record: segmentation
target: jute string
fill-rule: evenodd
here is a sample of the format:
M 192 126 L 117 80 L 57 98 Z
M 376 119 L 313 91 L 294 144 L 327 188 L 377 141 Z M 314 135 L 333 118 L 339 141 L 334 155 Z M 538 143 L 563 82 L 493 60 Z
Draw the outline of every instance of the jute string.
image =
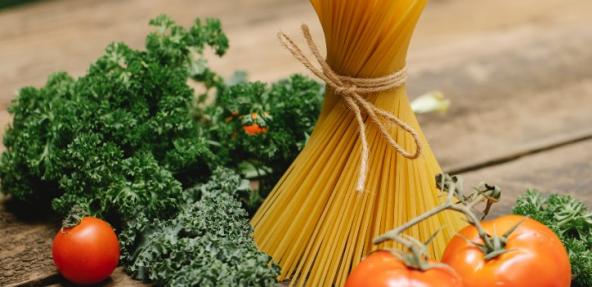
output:
M 322 56 L 316 44 L 313 40 L 308 25 L 302 25 L 301 28 L 309 48 L 313 54 L 320 67 L 315 66 L 311 60 L 307 58 L 301 49 L 290 37 L 283 33 L 279 33 L 278 37 L 283 45 L 291 52 L 293 56 L 315 75 L 322 80 L 338 95 L 342 96 L 346 104 L 354 114 L 359 127 L 359 134 L 362 146 L 361 151 L 361 160 L 357 188 L 361 193 L 364 189 L 368 171 L 369 149 L 362 109 L 366 112 L 369 118 L 374 122 L 385 139 L 399 154 L 408 159 L 416 159 L 420 156 L 422 149 L 418 133 L 410 126 L 399 118 L 386 111 L 378 108 L 372 103 L 368 101 L 361 96 L 395 89 L 405 84 L 407 77 L 406 67 L 388 76 L 376 78 L 356 78 L 338 75 L 328 64 Z M 390 122 L 398 126 L 411 135 L 415 141 L 416 149 L 414 153 L 405 150 L 389 133 L 383 121 Z

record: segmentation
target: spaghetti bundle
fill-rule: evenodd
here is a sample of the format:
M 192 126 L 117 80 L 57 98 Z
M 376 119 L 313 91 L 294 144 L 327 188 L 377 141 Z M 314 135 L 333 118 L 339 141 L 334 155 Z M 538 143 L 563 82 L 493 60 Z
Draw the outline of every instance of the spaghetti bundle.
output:
M 372 239 L 402 224 L 439 204 L 441 199 L 436 188 L 435 177 L 441 170 L 420 128 L 406 95 L 406 90 L 399 77 L 404 74 L 407 50 L 413 31 L 427 0 L 311 0 L 323 26 L 327 49 L 327 58 L 319 63 L 321 67 L 316 70 L 328 87 L 322 112 L 313 133 L 304 149 L 279 182 L 252 220 L 255 230 L 254 237 L 260 248 L 271 255 L 282 267 L 281 279 L 292 279 L 292 284 L 300 286 L 342 286 L 350 270 L 366 255 L 377 248 L 392 246 L 372 246 Z M 441 229 L 441 233 L 430 245 L 432 255 L 439 258 L 447 241 L 462 224 L 459 218 L 444 212 L 407 231 L 409 235 L 425 240 Z M 283 36 L 283 40 L 296 57 L 312 69 L 306 59 L 298 56 L 302 53 L 290 38 Z M 382 83 L 390 79 L 390 89 L 373 89 L 378 83 Z M 305 36 L 314 55 L 314 43 L 307 37 L 305 28 Z M 364 90 L 364 83 L 371 87 Z

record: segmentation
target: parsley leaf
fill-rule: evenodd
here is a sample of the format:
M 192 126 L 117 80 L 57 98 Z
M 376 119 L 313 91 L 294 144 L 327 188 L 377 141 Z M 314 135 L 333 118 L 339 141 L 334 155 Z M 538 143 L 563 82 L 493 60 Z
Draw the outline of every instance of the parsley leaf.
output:
M 568 251 L 570 258 L 572 269 L 572 286 L 579 287 L 592 286 L 592 212 L 581 202 L 571 196 L 567 195 L 552 194 L 547 197 L 535 190 L 529 190 L 517 200 L 513 212 L 516 214 L 530 217 L 544 224 L 552 229 L 559 237 Z

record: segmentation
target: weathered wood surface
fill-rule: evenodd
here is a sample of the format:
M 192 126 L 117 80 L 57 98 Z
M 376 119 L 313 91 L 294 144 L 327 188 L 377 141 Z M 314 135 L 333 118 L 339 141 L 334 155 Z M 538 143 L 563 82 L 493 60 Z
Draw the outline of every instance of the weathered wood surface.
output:
M 410 77 L 409 90 L 412 97 L 430 90 L 442 90 L 454 103 L 447 116 L 431 115 L 421 117 L 422 126 L 444 168 L 448 170 L 466 171 L 467 185 L 483 180 L 500 185 L 505 190 L 503 202 L 496 208 L 496 213 L 507 212 L 515 198 L 530 185 L 548 192 L 572 192 L 592 205 L 592 191 L 587 190 L 592 172 L 592 48 L 592 0 L 432 0 L 419 25 L 409 56 Z M 277 44 L 275 33 L 280 30 L 296 35 L 300 23 L 309 23 L 320 43 L 322 32 L 307 0 L 179 0 L 161 1 L 153 0 L 103 1 L 81 0 L 54 0 L 0 11 L 0 132 L 9 120 L 6 108 L 20 86 L 43 84 L 51 72 L 63 70 L 80 76 L 110 41 L 123 41 L 140 48 L 149 29 L 146 24 L 149 19 L 161 13 L 169 14 L 179 22 L 188 25 L 196 16 L 221 18 L 231 41 L 231 49 L 225 58 L 212 60 L 212 65 L 227 76 L 237 69 L 248 70 L 252 79 L 268 81 L 305 70 Z M 60 282 L 50 259 L 50 240 L 58 224 L 23 219 L 0 208 L 0 286 L 24 284 L 39 285 Z M 106 285 L 129 286 L 131 281 L 119 270 Z
M 449 115 L 445 117 L 430 116 L 423 119 L 422 123 L 427 136 L 443 166 L 448 169 L 456 169 L 485 162 L 508 155 L 527 151 L 554 144 L 592 136 L 592 66 L 581 63 L 592 63 L 592 28 L 576 24 L 566 24 L 558 27 L 529 27 L 524 30 L 511 31 L 494 37 L 499 37 L 495 42 L 483 43 L 489 47 L 495 45 L 497 49 L 487 53 L 477 52 L 479 43 L 466 49 L 462 59 L 444 64 L 433 64 L 414 73 L 410 92 L 415 95 L 428 88 L 442 90 L 453 102 Z
M 592 101 L 589 84 L 592 73 L 591 57 L 592 30 L 588 28 L 592 23 L 592 2 L 585 0 L 533 0 L 513 1 L 463 0 L 443 1 L 433 0 L 419 26 L 410 53 L 410 94 L 414 96 L 432 89 L 440 89 L 455 102 L 449 117 L 424 117 L 424 128 L 444 167 L 455 168 L 490 160 L 510 152 L 533 148 L 543 143 L 566 140 L 589 133 L 592 114 L 584 111 Z M 226 76 L 236 69 L 246 69 L 254 79 L 271 80 L 293 73 L 306 71 L 277 44 L 275 33 L 280 30 L 296 35 L 300 22 L 310 23 L 317 37 L 321 36 L 320 28 L 308 1 L 283 0 L 161 1 L 150 0 L 110 1 L 77 0 L 43 2 L 0 12 L 0 69 L 0 124 L 8 120 L 5 109 L 18 87 L 43 84 L 50 72 L 65 70 L 80 76 L 110 41 L 125 41 L 135 47 L 141 47 L 148 28 L 146 24 L 149 18 L 161 13 L 167 13 L 186 25 L 196 16 L 221 17 L 231 40 L 231 49 L 225 58 L 211 61 Z M 448 138 L 461 139 L 452 147 Z M 528 120 L 535 117 L 544 122 Z
M 51 241 L 57 230 L 58 222 L 47 218 L 47 216 L 43 217 L 39 214 L 34 214 L 38 211 L 35 207 L 19 206 L 4 203 L 0 198 L 0 286 L 15 286 L 20 283 L 27 282 L 38 282 L 54 274 L 55 268 L 51 260 Z
M 547 152 L 525 157 L 515 161 L 464 174 L 463 178 L 467 188 L 483 181 L 492 184 L 500 185 L 502 189 L 502 201 L 491 209 L 494 215 L 505 214 L 511 212 L 511 208 L 517 197 L 529 188 L 533 188 L 545 193 L 558 193 L 569 194 L 584 201 L 588 206 L 592 206 L 592 140 L 579 143 L 555 149 Z
M 132 279 L 128 276 L 126 274 L 122 267 L 118 267 L 113 273 L 110 278 L 101 283 L 97 286 L 104 287 L 110 287 L 119 286 L 132 287 L 149 286 L 140 282 Z M 70 287 L 77 286 L 67 282 L 63 279 L 58 276 L 57 275 L 55 279 L 59 281 L 46 286 L 49 287 Z

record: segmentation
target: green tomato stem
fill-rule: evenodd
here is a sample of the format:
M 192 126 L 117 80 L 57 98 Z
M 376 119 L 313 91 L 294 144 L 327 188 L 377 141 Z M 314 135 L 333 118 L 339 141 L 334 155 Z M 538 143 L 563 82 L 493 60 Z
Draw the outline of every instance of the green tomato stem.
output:
M 506 252 L 505 247 L 508 237 L 518 226 L 516 226 L 504 234 L 503 236 L 491 235 L 484 229 L 480 222 L 488 213 L 492 205 L 498 201 L 501 196 L 500 189 L 496 186 L 482 184 L 476 188 L 471 194 L 465 196 L 462 189 L 462 180 L 457 177 L 444 174 L 436 176 L 438 187 L 443 191 L 447 192 L 447 198 L 444 203 L 426 212 L 401 226 L 386 233 L 378 237 L 374 240 L 374 244 L 379 244 L 388 241 L 396 241 L 405 247 L 409 251 L 398 257 L 403 258 L 408 267 L 424 270 L 430 266 L 427 262 L 427 254 L 425 245 L 415 239 L 411 240 L 408 236 L 402 236 L 403 232 L 429 218 L 447 210 L 455 211 L 464 214 L 469 224 L 473 226 L 477 231 L 479 236 L 483 243 L 472 243 L 480 248 L 488 259 L 492 259 Z M 478 218 L 472 210 L 475 206 L 482 202 L 486 202 L 486 206 L 483 218 Z

